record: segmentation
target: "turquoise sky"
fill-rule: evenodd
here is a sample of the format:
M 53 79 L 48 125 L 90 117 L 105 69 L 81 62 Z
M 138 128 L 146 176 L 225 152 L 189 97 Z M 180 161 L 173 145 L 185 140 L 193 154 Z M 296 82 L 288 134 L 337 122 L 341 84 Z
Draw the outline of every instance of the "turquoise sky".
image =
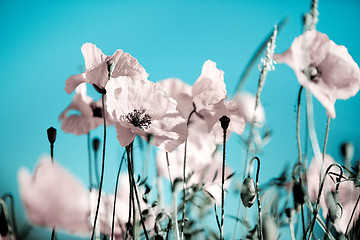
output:
M 80 73 L 84 64 L 80 48 L 84 42 L 95 43 L 106 55 L 112 55 L 116 49 L 122 49 L 137 58 L 149 74 L 149 80 L 156 81 L 170 77 L 177 77 L 192 85 L 200 74 L 203 63 L 209 58 L 217 63 L 218 68 L 224 71 L 228 93 L 232 93 L 247 62 L 259 44 L 277 22 L 287 15 L 290 21 L 278 35 L 276 53 L 283 52 L 302 31 L 302 14 L 310 9 L 310 1 L 213 0 L 155 1 L 81 1 L 24 1 L 0 0 L 0 83 L 2 108 L 1 114 L 0 171 L 0 194 L 7 192 L 14 193 L 19 226 L 26 222 L 18 194 L 17 172 L 21 165 L 33 170 L 40 157 L 50 151 L 45 130 L 52 125 L 59 130 L 55 148 L 55 157 L 57 161 L 82 179 L 85 185 L 88 181 L 86 135 L 78 137 L 62 132 L 58 116 L 73 99 L 64 91 L 65 81 L 70 75 Z M 293 164 L 297 157 L 295 122 L 296 118 L 296 102 L 299 85 L 292 70 L 287 65 L 277 65 L 275 71 L 268 74 L 261 100 L 266 112 L 267 126 L 272 129 L 273 139 L 263 150 L 260 175 L 261 183 L 277 176 L 288 163 Z M 356 0 L 328 0 L 319 2 L 320 20 L 316 29 L 325 33 L 338 45 L 345 45 L 356 62 L 360 62 L 360 37 L 359 32 L 360 14 L 360 2 Z M 340 160 L 339 145 L 346 140 L 355 142 L 355 158 L 360 159 L 360 129 L 358 125 L 360 117 L 360 94 L 346 101 L 339 100 L 336 105 L 337 118 L 331 121 L 329 141 L 327 150 L 335 159 Z M 117 141 L 114 129 L 110 129 L 108 135 L 105 192 L 113 191 L 118 160 L 123 151 Z M 237 136 L 232 136 L 229 144 L 228 163 L 240 177 L 244 163 L 239 158 L 239 151 L 244 152 L 239 143 Z M 322 146 L 326 123 L 325 109 L 315 100 L 316 125 L 319 139 Z M 255 94 L 259 72 L 255 66 L 244 89 Z M 237 210 L 237 198 L 229 193 L 227 200 L 227 210 L 229 214 Z M 49 239 L 50 231 L 36 228 L 30 237 L 40 234 L 38 239 Z M 232 237 L 233 221 L 229 219 L 224 230 Z M 99 128 L 92 135 L 101 137 L 103 129 Z M 90 94 L 96 98 L 100 97 L 91 89 Z

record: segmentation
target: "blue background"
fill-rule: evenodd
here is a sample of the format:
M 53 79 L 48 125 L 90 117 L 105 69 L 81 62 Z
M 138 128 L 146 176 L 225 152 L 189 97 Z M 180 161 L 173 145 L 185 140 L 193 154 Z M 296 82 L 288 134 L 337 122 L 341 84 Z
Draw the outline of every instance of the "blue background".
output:
M 150 75 L 149 80 L 156 81 L 170 77 L 177 77 L 192 85 L 200 74 L 203 63 L 208 59 L 215 61 L 219 69 L 223 70 L 229 95 L 233 92 L 240 75 L 252 54 L 275 24 L 285 16 L 289 16 L 289 22 L 278 35 L 276 52 L 280 53 L 287 49 L 293 40 L 302 30 L 302 15 L 310 9 L 310 1 L 237 1 L 223 0 L 189 1 L 124 1 L 19 1 L 0 0 L 0 74 L 1 106 L 0 179 L 0 195 L 8 191 L 16 195 L 18 225 L 22 225 L 26 220 L 18 194 L 17 172 L 21 165 L 33 170 L 40 157 L 50 151 L 45 130 L 52 125 L 59 130 L 55 146 L 55 157 L 57 161 L 82 179 L 87 186 L 88 178 L 86 136 L 79 137 L 62 132 L 58 116 L 73 99 L 64 91 L 65 81 L 69 76 L 81 72 L 84 63 L 80 48 L 84 42 L 95 43 L 106 55 L 112 55 L 116 49 L 122 49 L 137 58 Z M 262 183 L 278 175 L 288 163 L 293 164 L 297 158 L 296 131 L 296 104 L 299 85 L 292 70 L 287 65 L 276 65 L 276 70 L 269 73 L 261 97 L 266 112 L 267 124 L 273 131 L 272 141 L 265 147 L 262 155 L 260 178 Z M 360 18 L 360 2 L 348 0 L 342 1 L 328 0 L 319 2 L 320 20 L 316 29 L 325 33 L 338 45 L 345 45 L 356 62 L 360 62 L 359 26 Z M 353 141 L 356 147 L 355 158 L 360 159 L 360 130 L 358 126 L 360 117 L 360 94 L 348 100 L 335 102 L 337 118 L 331 121 L 329 141 L 327 150 L 335 159 L 340 160 L 339 145 L 346 140 Z M 105 192 L 113 192 L 118 161 L 123 151 L 116 139 L 115 129 L 109 128 L 105 177 Z M 246 150 L 239 147 L 239 138 L 233 135 L 228 145 L 228 163 L 238 174 L 239 180 L 243 170 L 243 160 L 238 155 Z M 314 99 L 317 132 L 321 146 L 324 138 L 326 117 L 325 109 Z M 259 73 L 256 66 L 252 71 L 245 87 L 246 91 L 256 92 Z M 237 198 L 229 193 L 226 203 L 226 213 L 237 212 Z M 28 239 L 39 233 L 38 239 L 50 239 L 50 230 L 35 227 Z M 233 220 L 226 218 L 225 236 L 232 236 Z M 91 134 L 102 137 L 101 127 Z M 88 86 L 89 93 L 96 98 L 100 97 Z

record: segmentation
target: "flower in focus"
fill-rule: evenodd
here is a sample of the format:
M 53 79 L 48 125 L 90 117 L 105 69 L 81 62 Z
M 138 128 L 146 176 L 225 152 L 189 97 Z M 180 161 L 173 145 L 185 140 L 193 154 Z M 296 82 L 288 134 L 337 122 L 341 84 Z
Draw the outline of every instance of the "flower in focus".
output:
M 62 167 L 55 162 L 52 164 L 50 157 L 44 157 L 39 162 L 33 175 L 25 168 L 20 169 L 18 175 L 20 195 L 26 211 L 26 215 L 32 224 L 52 228 L 54 227 L 66 230 L 72 233 L 87 234 L 90 230 L 90 222 L 88 222 L 90 209 L 89 200 L 89 192 L 79 180 Z
M 360 71 L 358 66 L 347 51 L 346 47 L 337 45 L 326 36 L 328 35 L 312 30 L 306 32 L 294 40 L 290 48 L 280 55 L 274 55 L 274 60 L 278 62 L 288 64 L 294 71 L 300 84 L 311 91 L 313 95 L 317 98 L 326 109 L 329 116 L 333 118 L 336 116 L 334 104 L 337 99 L 347 99 L 353 96 L 359 91 L 360 85 Z
M 355 188 L 354 182 L 349 180 L 350 181 L 342 181 L 339 185 L 338 194 L 340 202 L 342 206 L 343 210 L 342 216 L 336 221 L 334 225 L 337 231 L 344 234 L 346 231 L 347 225 L 350 219 L 351 215 L 356 203 L 356 201 L 360 194 L 359 188 Z M 318 196 L 319 186 L 319 178 L 321 163 L 314 158 L 311 163 L 308 169 L 307 176 L 307 180 L 309 197 L 312 202 L 316 202 Z M 323 216 L 327 217 L 329 209 L 326 197 L 328 193 L 332 191 L 334 192 L 336 188 L 335 178 L 334 174 L 339 175 L 340 173 L 340 169 L 336 167 L 332 167 L 330 171 L 330 177 L 328 173 L 325 179 L 323 190 L 321 194 L 320 201 L 320 205 L 323 211 Z M 323 166 L 322 175 L 324 174 L 326 169 L 332 164 L 335 163 L 334 159 L 329 155 L 325 155 Z M 360 209 L 358 206 L 357 209 L 350 224 L 349 231 L 358 218 L 360 213 Z M 349 176 L 342 175 L 346 178 Z
M 139 64 L 137 60 L 129 54 L 124 52 L 122 50 L 118 50 L 111 56 L 107 56 L 98 48 L 94 44 L 90 43 L 84 43 L 81 49 L 85 62 L 86 71 L 81 74 L 70 76 L 66 81 L 65 91 L 70 94 L 72 93 L 77 86 L 82 83 L 90 83 L 94 86 L 97 91 L 102 92 L 104 91 L 106 83 L 108 82 L 110 73 L 111 71 L 111 77 L 115 78 L 121 76 L 128 76 L 134 80 L 147 78 L 148 75 L 143 67 Z M 109 68 L 109 64 L 112 65 L 110 71 Z
M 76 94 L 74 95 L 73 102 L 60 114 L 59 119 L 62 120 L 62 128 L 64 132 L 72 133 L 76 135 L 87 134 L 92 130 L 103 124 L 103 113 L 102 109 L 101 102 L 94 102 L 94 100 L 86 94 L 86 85 L 83 83 L 76 88 Z M 80 114 L 67 114 L 73 110 L 80 112 Z
M 128 146 L 134 139 L 137 134 L 146 139 L 150 135 L 155 136 L 153 144 L 161 149 L 171 152 L 179 145 L 184 142 L 187 136 L 187 129 L 185 120 L 176 108 L 176 101 L 168 96 L 164 90 L 156 84 L 148 80 L 140 80 L 134 81 L 129 77 L 119 77 L 110 80 L 106 86 L 107 95 L 106 100 L 107 110 L 115 124 L 118 139 L 121 146 Z

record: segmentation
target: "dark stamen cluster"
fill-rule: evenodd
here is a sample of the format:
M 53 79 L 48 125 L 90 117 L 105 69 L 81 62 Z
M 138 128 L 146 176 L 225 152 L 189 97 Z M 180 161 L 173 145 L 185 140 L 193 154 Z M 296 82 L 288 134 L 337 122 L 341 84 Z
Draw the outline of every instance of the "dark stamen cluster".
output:
M 319 82 L 319 81 L 321 77 L 321 73 L 317 67 L 311 65 L 307 68 L 302 70 L 302 71 L 304 74 L 308 74 L 308 77 L 309 75 L 311 81 L 316 83 Z
M 122 116 L 120 120 L 124 121 L 128 121 L 128 122 L 133 124 L 135 127 L 139 127 L 142 130 L 148 129 L 150 127 L 151 123 L 151 119 L 150 115 L 145 113 L 147 111 L 144 109 L 140 110 L 134 109 L 134 111 Z

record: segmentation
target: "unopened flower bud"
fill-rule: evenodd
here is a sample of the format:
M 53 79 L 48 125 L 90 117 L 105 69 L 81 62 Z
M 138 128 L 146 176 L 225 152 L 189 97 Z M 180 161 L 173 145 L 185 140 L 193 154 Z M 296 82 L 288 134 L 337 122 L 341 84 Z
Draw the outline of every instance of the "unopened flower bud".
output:
M 349 142 L 345 142 L 341 144 L 341 148 L 340 149 L 342 154 L 345 159 L 351 160 L 354 156 L 354 147 L 353 143 Z
M 253 179 L 249 177 L 247 177 L 244 181 L 242 186 L 241 189 L 241 196 L 242 202 L 244 206 L 250 208 L 253 204 L 255 201 L 256 195 L 256 191 L 255 184 Z
M 56 136 L 57 130 L 55 128 L 51 127 L 47 129 L 47 133 L 48 139 L 50 143 L 50 144 L 54 144 L 55 140 L 56 140 Z
M 342 205 L 339 200 L 338 193 L 333 191 L 329 191 L 328 193 L 327 191 L 326 199 L 328 207 L 329 210 L 328 215 L 332 223 L 334 223 L 340 218 L 341 218 L 343 211 Z
M 228 118 L 228 117 L 224 115 L 225 116 L 222 116 L 219 120 L 221 124 L 222 129 L 225 131 L 227 130 L 230 122 L 230 118 Z
M 115 66 L 115 62 L 111 59 L 107 62 L 108 72 L 109 77 L 111 77 L 112 74 L 114 70 Z
M 265 215 L 263 218 L 262 224 L 263 232 L 263 239 L 266 240 L 277 240 L 279 236 L 278 235 L 278 227 L 277 225 L 274 217 L 269 215 Z
M 305 203 L 305 195 L 304 190 L 300 183 L 296 182 L 295 181 L 293 188 L 293 194 L 294 202 L 297 204 L 301 205 Z
M 99 148 L 100 142 L 100 140 L 98 138 L 94 138 L 93 141 L 93 148 L 95 152 L 97 152 Z
M 285 211 L 286 216 L 290 219 L 292 219 L 294 215 L 295 210 L 292 208 L 286 208 Z

